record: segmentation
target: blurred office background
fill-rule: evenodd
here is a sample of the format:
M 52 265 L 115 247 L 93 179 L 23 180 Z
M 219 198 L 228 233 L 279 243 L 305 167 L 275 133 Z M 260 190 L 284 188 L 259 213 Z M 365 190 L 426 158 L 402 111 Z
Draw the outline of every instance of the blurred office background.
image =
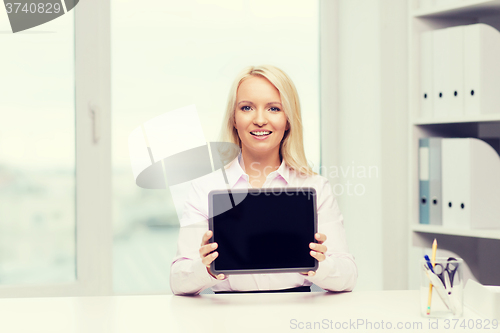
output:
M 496 0 L 155 0 L 143 3 L 136 0 L 83 0 L 72 10 L 54 20 L 13 35 L 6 11 L 0 10 L 0 297 L 150 294 L 170 294 L 169 269 L 176 251 L 179 221 L 169 190 L 145 190 L 135 185 L 128 149 L 128 135 L 150 119 L 184 106 L 196 104 L 206 142 L 218 140 L 230 86 L 235 76 L 246 65 L 274 64 L 289 74 L 297 88 L 302 108 L 306 156 L 313 169 L 329 179 L 343 215 L 349 248 L 356 260 L 359 274 L 356 290 L 418 289 L 419 285 L 418 261 L 437 236 L 440 244 L 438 256 L 461 256 L 467 260 L 463 275 L 487 284 L 498 284 L 498 253 L 500 246 L 498 229 L 466 230 L 425 224 L 419 211 L 419 137 L 477 137 L 498 148 L 500 121 L 499 114 L 453 114 L 448 118 L 423 114 L 421 87 L 421 33 L 457 26 L 484 23 L 500 40 L 500 2 Z M 494 43 L 485 42 L 481 51 L 491 56 L 496 49 Z M 464 62 L 460 69 L 478 69 Z M 479 49 L 463 47 L 479 56 Z
M 132 130 L 154 117 L 183 106 L 196 104 L 206 140 L 217 141 L 230 85 L 237 73 L 247 65 L 273 64 L 287 71 L 297 87 L 302 107 L 305 147 L 309 163 L 330 180 L 342 211 L 350 249 L 360 269 L 357 290 L 403 289 L 408 287 L 407 264 L 408 252 L 407 193 L 408 102 L 407 53 L 408 2 L 397 0 L 216 0 L 164 1 L 113 0 L 109 3 L 87 0 L 80 2 L 74 10 L 52 21 L 26 31 L 12 34 L 6 13 L 0 9 L 0 115 L 0 290 L 17 287 L 72 285 L 83 275 L 85 282 L 104 286 L 88 293 L 138 294 L 143 293 L 169 293 L 169 265 L 175 253 L 179 223 L 169 190 L 144 190 L 135 185 L 128 152 L 128 136 Z M 93 102 L 100 107 L 101 120 L 92 119 Z M 101 141 L 92 141 L 96 129 L 100 130 Z

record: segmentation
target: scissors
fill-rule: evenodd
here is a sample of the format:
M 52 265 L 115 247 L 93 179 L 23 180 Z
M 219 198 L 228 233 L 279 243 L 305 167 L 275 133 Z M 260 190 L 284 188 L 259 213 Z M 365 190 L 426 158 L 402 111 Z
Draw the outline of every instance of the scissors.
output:
M 458 269 L 459 264 L 458 260 L 452 257 L 449 257 L 446 264 L 442 263 L 435 263 L 434 268 L 430 263 L 427 256 L 424 266 L 427 276 L 446 306 L 449 308 L 454 315 L 460 307 L 459 295 L 455 295 L 453 292 L 453 283 L 455 279 L 455 275 Z
M 453 284 L 455 275 L 458 269 L 459 264 L 457 260 L 453 257 L 449 257 L 446 264 L 438 263 L 434 264 L 434 272 L 439 278 L 442 282 L 449 294 L 451 294 L 451 288 L 453 288 Z

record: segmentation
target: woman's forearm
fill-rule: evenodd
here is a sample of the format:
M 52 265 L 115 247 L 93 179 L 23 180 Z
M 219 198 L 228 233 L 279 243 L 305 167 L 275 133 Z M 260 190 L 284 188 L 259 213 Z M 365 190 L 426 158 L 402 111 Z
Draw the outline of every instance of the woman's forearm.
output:
M 326 259 L 321 262 L 315 276 L 311 277 L 307 276 L 307 279 L 323 289 L 331 291 L 352 291 L 356 284 L 357 278 L 357 267 L 353 257 L 347 253 L 345 254 L 334 254 L 328 255 Z
M 214 278 L 207 272 L 206 267 L 202 264 L 201 259 L 179 258 L 172 263 L 170 273 L 170 286 L 174 295 L 194 295 L 198 294 L 205 289 L 209 288 L 221 281 Z

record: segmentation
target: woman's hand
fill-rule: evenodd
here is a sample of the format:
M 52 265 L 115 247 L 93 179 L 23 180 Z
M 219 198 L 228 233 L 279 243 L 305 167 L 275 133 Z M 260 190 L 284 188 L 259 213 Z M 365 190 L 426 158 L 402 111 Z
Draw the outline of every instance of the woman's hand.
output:
M 325 235 L 321 233 L 315 233 L 315 239 L 319 242 L 317 243 L 312 242 L 309 244 L 310 250 L 311 248 L 310 254 L 311 256 L 320 262 L 324 261 L 326 258 L 325 252 L 327 251 L 327 247 L 323 244 L 326 240 L 326 235 Z M 301 274 L 311 276 L 311 277 L 315 275 L 316 274 L 314 271 L 310 271 L 306 273 L 305 272 L 301 272 Z
M 207 243 L 212 236 L 212 232 L 210 230 L 203 235 L 201 245 L 199 251 L 202 262 L 206 267 L 209 274 L 213 277 L 219 280 L 225 279 L 224 274 L 219 274 L 218 276 L 214 276 L 210 271 L 210 264 L 217 258 L 218 254 L 215 250 L 219 244 L 215 243 Z

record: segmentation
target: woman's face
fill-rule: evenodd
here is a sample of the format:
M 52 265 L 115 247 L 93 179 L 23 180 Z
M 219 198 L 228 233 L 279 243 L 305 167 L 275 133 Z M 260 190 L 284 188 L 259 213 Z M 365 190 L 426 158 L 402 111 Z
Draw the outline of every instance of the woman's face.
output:
M 247 149 L 251 151 L 255 154 L 275 154 L 279 155 L 280 144 L 285 132 L 289 127 L 285 113 L 282 106 L 279 92 L 274 85 L 265 78 L 260 76 L 252 76 L 242 81 L 237 91 L 235 114 L 235 126 L 242 143 L 242 149 Z

